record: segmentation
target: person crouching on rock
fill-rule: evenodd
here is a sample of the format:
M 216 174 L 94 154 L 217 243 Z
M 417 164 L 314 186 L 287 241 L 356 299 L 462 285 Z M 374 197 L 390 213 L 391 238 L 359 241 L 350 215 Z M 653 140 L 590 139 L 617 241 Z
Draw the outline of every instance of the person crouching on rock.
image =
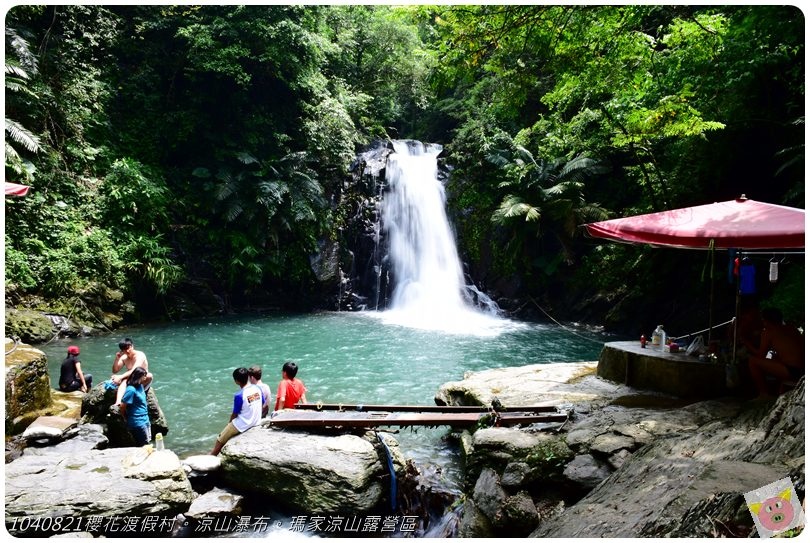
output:
M 67 351 L 68 355 L 62 363 L 59 382 L 59 387 L 62 392 L 70 392 L 80 390 L 86 393 L 92 386 L 92 375 L 88 373 L 86 374 L 82 372 L 80 361 L 78 357 L 80 350 L 78 346 L 69 346 Z
M 141 367 L 135 367 L 127 379 L 127 386 L 122 399 L 121 406 L 121 413 L 126 419 L 128 427 L 138 447 L 148 444 L 151 440 L 151 427 L 148 412 L 146 394 L 144 389 L 143 382 L 146 377 L 147 373 L 145 369 Z
M 249 373 L 247 368 L 241 367 L 234 370 L 232 374 L 235 384 L 241 388 L 234 396 L 233 407 L 229 422 L 219 435 L 212 450 L 211 455 L 217 456 L 226 442 L 233 437 L 258 424 L 262 416 L 262 408 L 264 401 L 264 394 L 258 386 L 249 382 Z
M 149 370 L 148 360 L 143 352 L 135 350 L 131 338 L 125 338 L 119 345 L 119 350 L 116 354 L 113 363 L 111 380 L 113 384 L 119 387 L 117 392 L 115 404 L 109 408 L 113 414 L 120 411 L 120 406 L 126 387 L 126 382 L 135 367 L 142 367 L 146 372 L 146 377 L 142 382 L 145 391 L 147 391 L 152 381 L 153 377 Z M 125 367 L 127 371 L 119 375 L 115 374 Z

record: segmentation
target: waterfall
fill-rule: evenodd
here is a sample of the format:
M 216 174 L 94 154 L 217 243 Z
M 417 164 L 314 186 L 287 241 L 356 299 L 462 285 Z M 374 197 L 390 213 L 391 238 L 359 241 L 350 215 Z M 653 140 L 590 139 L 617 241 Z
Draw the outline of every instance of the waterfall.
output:
M 466 333 L 495 333 L 502 319 L 497 316 L 497 305 L 474 287 L 466 285 L 452 230 L 445 211 L 445 196 L 444 187 L 438 178 L 437 158 L 442 149 L 440 145 L 409 141 L 393 141 L 394 152 L 389 155 L 386 171 L 387 191 L 382 200 L 382 221 L 388 244 L 388 256 L 393 277 L 394 287 L 389 308 L 384 315 L 386 321 L 412 327 Z M 472 305 L 473 297 L 489 310 L 485 313 Z

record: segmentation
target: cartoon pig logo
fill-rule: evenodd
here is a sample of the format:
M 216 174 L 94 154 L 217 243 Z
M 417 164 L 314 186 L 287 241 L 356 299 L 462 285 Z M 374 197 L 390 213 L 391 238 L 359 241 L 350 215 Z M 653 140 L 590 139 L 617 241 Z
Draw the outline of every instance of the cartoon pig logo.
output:
M 777 496 L 772 497 L 762 502 L 750 504 L 749 508 L 758 518 L 761 524 L 767 529 L 774 532 L 782 531 L 788 528 L 794 517 L 794 512 L 792 504 L 790 503 L 791 495 L 791 489 L 789 488 Z
M 760 538 L 768 538 L 781 533 L 787 530 L 803 526 L 805 521 L 804 511 L 796 493 L 790 478 L 785 478 L 744 494 L 745 500 L 751 513 Z

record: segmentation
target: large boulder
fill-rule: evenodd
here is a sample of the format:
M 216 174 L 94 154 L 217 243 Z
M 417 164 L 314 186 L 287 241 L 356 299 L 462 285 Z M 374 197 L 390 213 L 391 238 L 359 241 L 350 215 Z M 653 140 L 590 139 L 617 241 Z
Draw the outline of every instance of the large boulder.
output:
M 563 474 L 566 479 L 589 489 L 593 488 L 610 475 L 611 471 L 610 468 L 589 454 L 584 455 L 577 455 L 566 467 Z
M 7 339 L 5 343 L 6 347 L 5 366 L 5 434 L 12 435 L 20 432 L 41 414 L 43 410 L 51 406 L 52 400 L 47 358 L 43 352 L 28 345 L 20 343 L 15 344 Z
M 510 407 L 545 405 L 576 404 L 589 407 L 605 405 L 614 399 L 628 395 L 639 394 L 639 391 L 600 378 L 595 375 L 597 362 L 579 362 L 577 363 L 559 363 L 535 364 L 514 368 L 502 368 L 466 373 L 463 380 L 445 383 L 441 386 L 434 399 L 437 405 L 490 405 L 493 399 L 497 398 L 502 405 Z
M 110 407 L 114 404 L 116 397 L 116 388 L 107 388 L 103 381 L 95 386 L 82 398 L 81 412 L 83 424 L 104 424 L 107 429 L 107 436 L 111 447 L 128 447 L 136 445 L 124 418 L 110 411 Z M 158 402 L 154 387 L 150 387 L 147 391 L 147 407 L 150 420 L 152 437 L 157 433 L 161 433 L 165 436 L 169 431 L 167 420 Z
M 524 486 L 539 480 L 552 480 L 559 479 L 566 463 L 573 458 L 574 454 L 561 436 L 540 432 L 531 432 L 512 427 L 482 428 L 471 434 L 465 431 L 462 437 L 462 452 L 464 457 L 466 482 L 469 486 L 476 481 L 483 470 L 489 468 L 500 474 L 510 473 L 510 478 L 514 477 L 513 469 L 520 468 L 520 484 L 515 486 Z
M 192 502 L 194 493 L 177 456 L 172 451 L 155 451 L 150 454 L 143 448 L 119 448 L 68 454 L 25 455 L 5 466 L 5 514 L 6 526 L 14 536 L 39 534 L 14 532 L 27 525 L 23 522 L 14 523 L 15 519 L 45 517 L 72 518 L 76 528 L 90 525 L 93 517 L 117 518 L 154 516 L 171 517 L 187 510 Z
M 462 538 L 490 538 L 495 536 L 495 531 L 491 523 L 486 514 L 476 507 L 474 500 L 468 498 L 464 503 L 458 529 L 458 536 Z
M 197 497 L 192 503 L 189 509 L 184 516 L 189 519 L 193 519 L 197 520 L 205 518 L 213 518 L 225 516 L 237 516 L 241 513 L 245 501 L 245 497 L 239 494 L 228 491 L 229 490 L 215 487 L 211 490 Z
M 467 498 L 460 523 L 462 530 L 461 537 L 490 537 L 494 535 L 512 537 L 525 537 L 536 527 L 539 521 L 538 512 L 529 494 L 523 490 L 511 496 L 503 487 L 501 479 L 495 471 L 489 468 L 483 468 L 471 496 Z
M 389 471 L 385 454 L 373 434 L 362 437 L 348 434 L 333 436 L 281 430 L 257 426 L 231 439 L 222 449 L 221 479 L 234 488 L 266 494 L 293 509 L 321 513 L 342 513 L 365 514 L 381 507 L 387 498 L 390 482 Z M 387 435 L 386 442 L 392 451 L 395 465 L 402 469 L 403 463 L 394 439 Z
M 43 343 L 54 337 L 55 333 L 54 327 L 52 321 L 44 313 L 31 310 L 18 310 L 13 308 L 5 307 L 5 333 L 6 337 L 17 337 L 26 343 Z M 6 351 L 9 350 L 7 346 Z

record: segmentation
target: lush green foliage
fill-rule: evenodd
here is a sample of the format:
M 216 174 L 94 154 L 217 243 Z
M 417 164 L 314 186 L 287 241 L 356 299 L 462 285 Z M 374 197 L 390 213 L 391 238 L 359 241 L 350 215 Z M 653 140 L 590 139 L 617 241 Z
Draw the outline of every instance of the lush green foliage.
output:
M 758 200 L 804 206 L 804 20 L 800 10 L 789 6 L 553 6 L 549 5 L 303 6 L 120 6 L 15 6 L 6 17 L 6 177 L 33 185 L 28 198 L 6 201 L 6 290 L 14 296 L 65 297 L 101 284 L 147 303 L 181 286 L 184 281 L 202 279 L 227 298 L 266 292 L 299 298 L 315 286 L 309 259 L 323 239 L 337 240 L 351 211 L 339 207 L 348 168 L 357 150 L 375 138 L 417 137 L 443 143 L 453 171 L 447 193 L 461 249 L 475 280 L 488 286 L 514 279 L 523 294 L 612 288 L 650 273 L 650 262 L 636 249 L 602 247 L 583 239 L 578 225 L 601 218 L 733 198 L 742 192 Z

